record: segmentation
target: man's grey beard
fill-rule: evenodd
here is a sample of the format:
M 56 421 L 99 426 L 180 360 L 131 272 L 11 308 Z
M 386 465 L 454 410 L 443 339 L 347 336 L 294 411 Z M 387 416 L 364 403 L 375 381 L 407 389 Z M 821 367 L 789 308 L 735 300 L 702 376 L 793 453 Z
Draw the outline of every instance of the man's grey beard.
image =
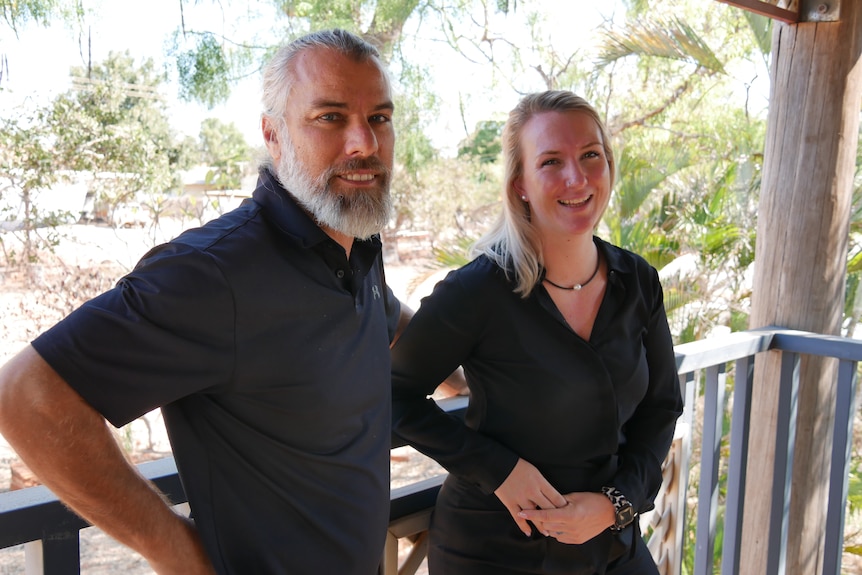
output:
M 392 204 L 389 190 L 390 170 L 376 158 L 349 161 L 337 167 L 331 167 L 315 179 L 300 163 L 286 129 L 282 127 L 280 131 L 281 156 L 276 169 L 277 178 L 284 188 L 294 196 L 303 208 L 309 212 L 319 225 L 327 227 L 346 235 L 364 240 L 381 231 L 389 221 L 392 209 Z M 378 187 L 342 194 L 331 189 L 330 181 L 341 172 L 370 168 L 378 172 L 380 183 Z

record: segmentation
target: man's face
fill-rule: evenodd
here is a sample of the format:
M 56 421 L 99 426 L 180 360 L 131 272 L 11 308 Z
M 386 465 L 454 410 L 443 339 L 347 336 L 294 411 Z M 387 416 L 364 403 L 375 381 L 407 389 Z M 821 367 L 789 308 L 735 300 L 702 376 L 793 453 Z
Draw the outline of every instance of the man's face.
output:
M 389 182 L 393 163 L 394 133 L 392 122 L 393 107 L 388 80 L 376 59 L 359 62 L 328 48 L 312 48 L 301 53 L 293 63 L 294 82 L 286 106 L 283 127 L 270 125 L 271 132 L 267 134 L 267 120 L 264 121 L 264 134 L 280 182 L 316 220 L 325 231 L 364 239 L 380 231 L 388 221 L 391 209 Z

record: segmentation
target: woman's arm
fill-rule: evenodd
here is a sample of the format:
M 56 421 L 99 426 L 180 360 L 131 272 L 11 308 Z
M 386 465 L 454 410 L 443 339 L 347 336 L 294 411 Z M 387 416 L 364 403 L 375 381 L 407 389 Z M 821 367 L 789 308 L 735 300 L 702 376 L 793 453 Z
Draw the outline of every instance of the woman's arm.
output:
M 683 405 L 672 339 L 663 303 L 662 289 L 656 271 L 651 269 L 653 286 L 650 317 L 644 342 L 649 374 L 648 390 L 632 416 L 624 425 L 626 443 L 620 447 L 620 470 L 615 477 L 613 486 L 620 490 L 639 513 L 652 509 L 652 502 L 661 485 L 661 466 L 670 448 L 677 420 L 682 413 Z
M 442 465 L 451 472 L 477 485 L 486 493 L 492 494 L 511 472 L 519 457 L 508 448 L 468 427 L 463 421 L 442 411 L 431 397 L 438 385 L 463 364 L 469 381 L 469 364 L 471 357 L 487 326 L 488 303 L 475 295 L 476 288 L 464 287 L 460 270 L 451 273 L 426 298 L 392 349 L 393 433 Z

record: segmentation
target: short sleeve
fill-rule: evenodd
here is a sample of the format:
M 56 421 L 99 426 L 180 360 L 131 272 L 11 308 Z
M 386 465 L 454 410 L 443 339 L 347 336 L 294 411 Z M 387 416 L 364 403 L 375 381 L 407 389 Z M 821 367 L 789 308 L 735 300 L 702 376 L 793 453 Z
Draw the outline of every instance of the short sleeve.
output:
M 173 243 L 155 248 L 142 259 L 134 270 L 120 280 L 114 288 L 89 301 L 32 342 L 35 349 L 83 398 L 115 426 L 120 426 L 153 409 L 193 393 L 214 392 L 229 386 L 234 368 L 234 330 L 235 312 L 232 291 L 211 255 L 189 246 Z

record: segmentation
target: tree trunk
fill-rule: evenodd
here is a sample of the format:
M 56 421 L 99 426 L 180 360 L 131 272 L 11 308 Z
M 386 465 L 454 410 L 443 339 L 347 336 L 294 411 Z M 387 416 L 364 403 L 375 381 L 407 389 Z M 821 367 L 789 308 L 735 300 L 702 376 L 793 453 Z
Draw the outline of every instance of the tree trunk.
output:
M 827 334 L 840 333 L 844 298 L 847 245 L 862 91 L 862 1 L 841 0 L 839 22 L 776 24 L 773 39 L 772 84 L 759 216 L 750 328 L 775 325 Z M 835 363 L 811 359 L 801 363 L 786 566 L 788 575 L 809 575 L 822 570 L 826 501 L 834 409 Z M 751 441 L 748 466 L 740 566 L 743 573 L 766 573 L 770 494 L 775 447 L 772 441 Z M 778 358 L 770 354 L 757 362 L 752 407 L 752 437 L 774 438 L 778 392 Z

